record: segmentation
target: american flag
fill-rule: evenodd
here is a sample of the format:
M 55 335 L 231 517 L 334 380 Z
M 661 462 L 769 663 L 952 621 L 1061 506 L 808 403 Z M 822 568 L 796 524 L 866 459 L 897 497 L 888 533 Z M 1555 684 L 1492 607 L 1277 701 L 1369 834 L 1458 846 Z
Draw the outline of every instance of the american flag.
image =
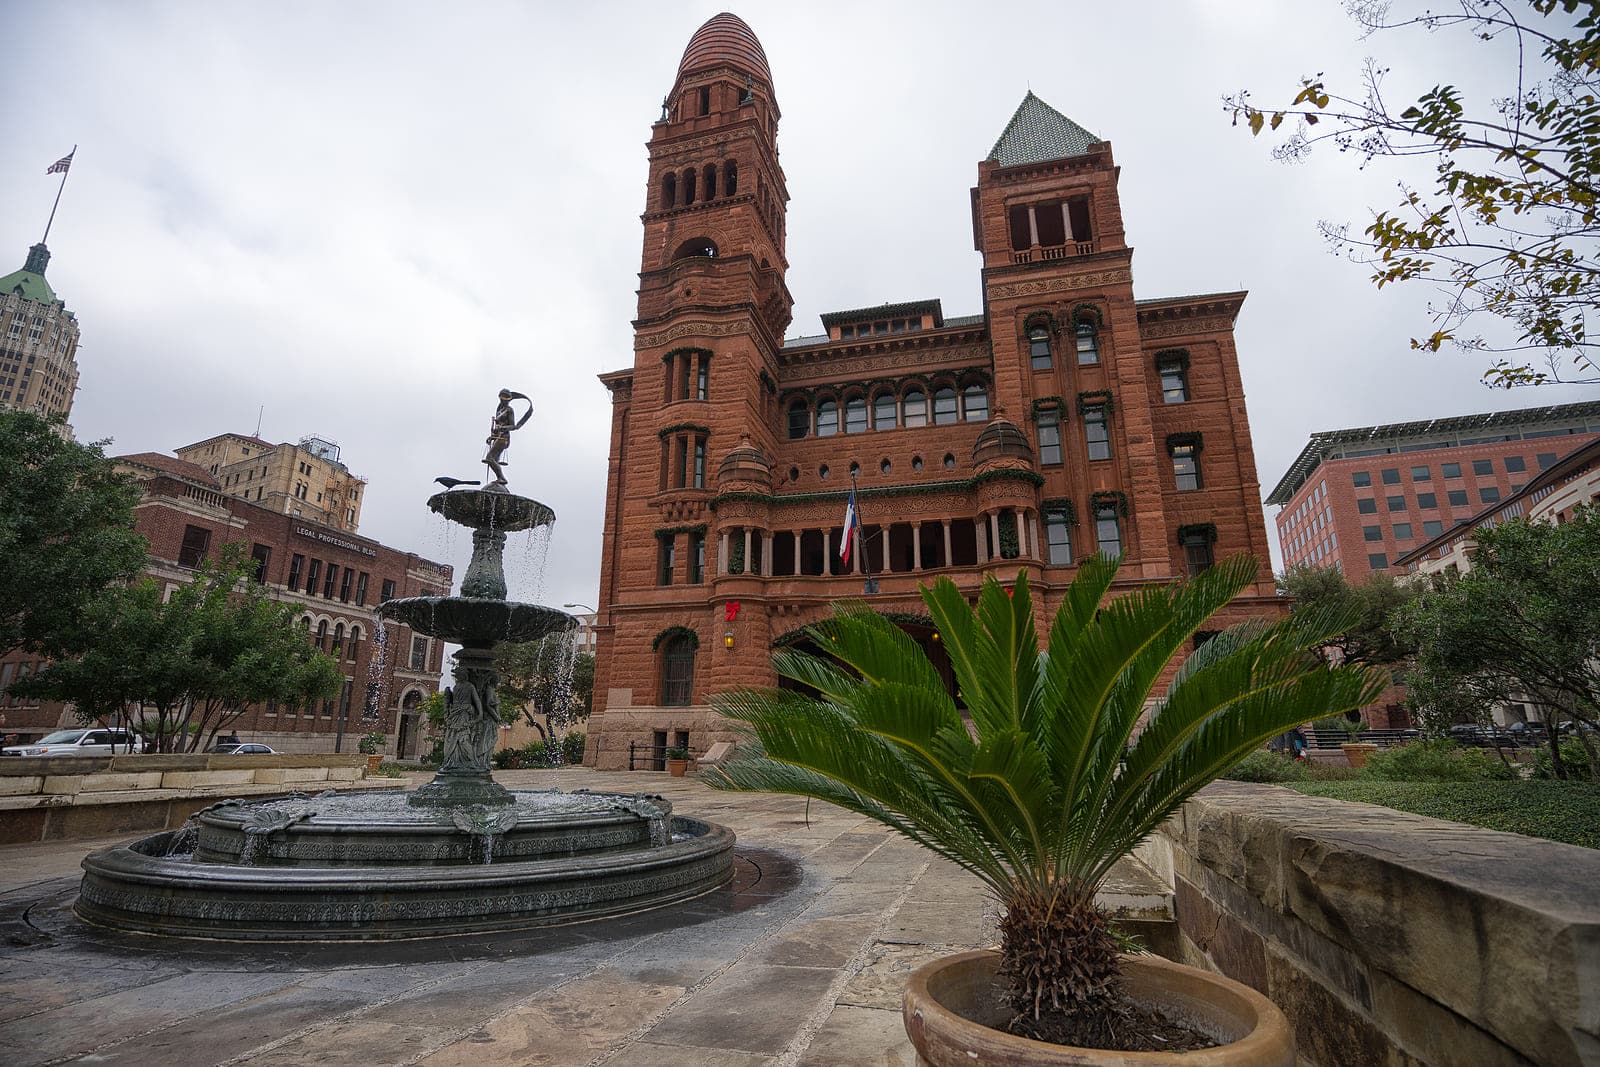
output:
M 47 175 L 57 173 L 64 173 L 68 171 L 75 151 L 75 149 L 66 156 L 63 157 L 50 166 L 47 170 Z

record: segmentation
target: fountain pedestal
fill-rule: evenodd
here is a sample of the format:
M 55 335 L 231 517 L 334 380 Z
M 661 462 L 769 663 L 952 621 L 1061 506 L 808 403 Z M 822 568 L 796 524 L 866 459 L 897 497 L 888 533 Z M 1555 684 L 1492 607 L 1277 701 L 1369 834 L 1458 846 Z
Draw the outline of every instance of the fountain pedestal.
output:
M 455 683 L 450 689 L 445 721 L 443 761 L 433 780 L 413 793 L 408 801 L 412 806 L 445 808 L 508 805 L 515 801 L 511 793 L 492 779 L 492 757 L 501 721 L 497 691 L 498 674 L 493 665 L 493 649 L 464 647 L 453 657 Z

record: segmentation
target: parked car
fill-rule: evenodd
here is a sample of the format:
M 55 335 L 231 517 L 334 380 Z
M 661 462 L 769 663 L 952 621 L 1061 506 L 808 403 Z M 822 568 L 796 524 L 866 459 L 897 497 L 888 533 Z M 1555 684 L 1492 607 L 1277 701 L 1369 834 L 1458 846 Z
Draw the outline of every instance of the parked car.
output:
M 218 743 L 206 751 L 210 754 L 275 754 L 275 750 L 264 744 L 254 743 Z
M 23 757 L 91 756 L 111 755 L 117 752 L 127 753 L 137 751 L 140 745 L 137 735 L 124 729 L 81 728 L 53 732 L 35 742 L 7 747 L 0 751 L 0 755 Z

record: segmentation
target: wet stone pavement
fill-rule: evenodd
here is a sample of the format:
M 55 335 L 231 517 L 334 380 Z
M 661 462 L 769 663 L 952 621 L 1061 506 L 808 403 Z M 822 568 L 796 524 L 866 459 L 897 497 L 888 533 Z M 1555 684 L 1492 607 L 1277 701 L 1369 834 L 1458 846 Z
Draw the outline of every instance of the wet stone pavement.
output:
M 690 778 L 579 770 L 500 772 L 496 777 L 512 788 L 575 788 L 664 794 L 678 813 L 727 824 L 739 837 L 734 883 L 692 902 L 621 918 L 516 933 L 384 943 L 258 945 L 128 935 L 87 927 L 71 914 L 81 856 L 119 838 L 0 847 L 0 1062 L 11 1067 L 54 1064 L 444 1065 L 670 1067 L 914 1065 L 898 1014 L 905 975 L 930 958 L 994 942 L 996 910 L 973 877 L 848 811 L 796 798 L 716 793 Z

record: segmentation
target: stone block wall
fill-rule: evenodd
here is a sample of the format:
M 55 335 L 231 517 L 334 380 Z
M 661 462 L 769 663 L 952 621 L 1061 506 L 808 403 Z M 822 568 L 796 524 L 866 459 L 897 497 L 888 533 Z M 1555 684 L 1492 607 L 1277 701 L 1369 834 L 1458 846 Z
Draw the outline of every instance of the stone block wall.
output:
M 1141 857 L 1173 885 L 1182 961 L 1225 974 L 1262 991 L 1286 1012 L 1295 1026 L 1301 1063 L 1313 1067 L 1434 1067 L 1600 1064 L 1600 851 L 1430 819 L 1368 805 L 1308 797 L 1274 786 L 1216 782 L 1186 806 L 1141 848 Z

